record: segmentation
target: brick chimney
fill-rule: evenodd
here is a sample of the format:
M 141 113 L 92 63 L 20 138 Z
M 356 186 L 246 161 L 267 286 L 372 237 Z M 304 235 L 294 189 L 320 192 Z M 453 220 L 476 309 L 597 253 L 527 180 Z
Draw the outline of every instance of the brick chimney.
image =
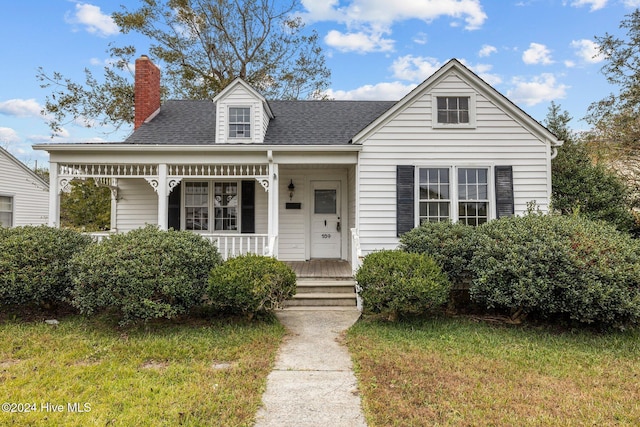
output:
M 145 120 L 160 108 L 161 101 L 160 90 L 160 69 L 145 55 L 143 55 L 135 61 L 135 75 L 134 98 L 135 107 L 134 130 L 141 126 Z

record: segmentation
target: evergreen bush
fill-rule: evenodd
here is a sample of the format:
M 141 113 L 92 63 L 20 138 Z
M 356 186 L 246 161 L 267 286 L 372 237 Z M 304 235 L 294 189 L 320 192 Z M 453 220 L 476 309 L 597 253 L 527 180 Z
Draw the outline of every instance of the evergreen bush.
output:
M 296 274 L 288 265 L 274 258 L 249 254 L 232 258 L 211 271 L 209 278 L 208 294 L 209 302 L 213 308 L 227 312 L 246 315 L 250 317 L 256 314 L 268 313 L 282 306 L 283 302 L 293 296 L 296 291 Z
M 44 226 L 26 226 L 13 228 L 0 228 L 0 305 L 17 304 L 46 304 L 58 303 L 64 300 L 71 285 L 69 262 L 73 255 L 81 252 L 91 244 L 91 238 L 75 231 Z
M 426 313 L 439 307 L 447 301 L 451 287 L 451 283 L 431 256 L 421 254 L 386 250 L 369 254 L 364 259 L 355 277 L 361 290 L 360 295 L 363 302 L 363 311 L 370 313 L 379 313 L 385 315 L 391 320 L 395 320 L 401 315 Z
M 152 225 L 126 233 L 114 235 L 71 259 L 74 287 L 72 291 L 71 303 L 86 315 L 105 309 L 111 309 L 117 313 L 122 324 L 159 318 L 171 318 L 187 312 L 191 307 L 202 303 L 209 271 L 221 262 L 220 255 L 213 244 L 194 233 L 186 231 L 161 231 Z

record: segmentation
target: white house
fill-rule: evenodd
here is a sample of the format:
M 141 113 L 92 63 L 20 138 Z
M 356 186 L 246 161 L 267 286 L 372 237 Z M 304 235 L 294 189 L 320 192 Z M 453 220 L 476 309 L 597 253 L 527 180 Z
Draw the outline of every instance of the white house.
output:
M 399 245 L 399 235 L 424 221 L 453 220 L 476 225 L 503 216 L 523 214 L 529 202 L 535 202 L 543 211 L 547 209 L 551 190 L 551 160 L 560 141 L 550 132 L 454 58 L 398 102 L 346 101 L 268 101 L 243 80 L 237 79 L 211 101 L 168 101 L 160 105 L 160 72 L 144 55 L 136 63 L 136 125 L 133 134 L 121 143 L 47 144 L 34 146 L 50 153 L 51 176 L 50 225 L 59 225 L 59 193 L 75 178 L 95 177 L 112 189 L 112 231 L 123 232 L 151 223 L 161 227 L 191 230 L 215 240 L 224 255 L 249 251 L 270 254 L 283 260 L 340 259 L 354 262 L 359 249 L 362 254 Z
M 40 225 L 48 223 L 49 192 L 49 185 L 30 169 L 7 151 L 0 147 L 0 226 L 7 227 L 30 225 Z

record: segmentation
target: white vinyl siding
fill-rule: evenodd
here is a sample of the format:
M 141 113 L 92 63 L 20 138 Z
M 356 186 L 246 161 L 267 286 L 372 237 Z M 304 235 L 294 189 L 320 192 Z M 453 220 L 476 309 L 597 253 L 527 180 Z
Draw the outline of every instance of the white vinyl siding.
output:
M 308 194 L 307 181 L 303 172 L 294 170 L 288 170 L 280 168 L 279 193 L 280 196 L 279 207 L 278 257 L 283 260 L 298 261 L 304 261 L 306 256 L 306 243 L 308 207 L 306 196 Z M 288 186 L 292 179 L 296 188 L 292 200 L 289 199 L 289 193 Z M 301 203 L 301 209 L 286 209 L 286 203 Z
M 117 223 L 117 231 L 122 232 L 126 232 L 143 227 L 147 224 L 158 224 L 158 199 L 157 195 L 149 183 L 143 179 L 118 179 L 118 201 L 116 207 Z
M 11 226 L 40 225 L 48 223 L 49 196 L 48 189 L 45 184 L 35 177 L 33 173 L 25 166 L 19 163 L 19 161 L 8 154 L 4 150 L 0 149 L 0 196 L 11 198 L 12 210 L 12 222 Z M 5 214 L 5 218 L 9 215 Z
M 496 105 L 479 90 L 475 91 L 476 119 L 475 128 L 438 128 L 432 126 L 434 116 L 432 91 L 439 93 L 468 93 L 475 89 L 453 73 L 445 76 L 432 88 L 417 94 L 415 98 L 383 123 L 362 142 L 363 149 L 360 155 L 359 176 L 359 227 L 361 245 L 365 254 L 378 249 L 393 249 L 399 244 L 396 231 L 396 166 L 401 165 L 416 165 L 416 171 L 423 166 L 448 168 L 453 167 L 492 167 L 498 165 L 513 165 L 514 206 L 516 215 L 524 213 L 528 202 L 535 201 L 544 212 L 548 209 L 550 184 L 549 144 L 540 139 L 519 122 Z M 495 218 L 495 212 L 490 212 L 490 217 Z

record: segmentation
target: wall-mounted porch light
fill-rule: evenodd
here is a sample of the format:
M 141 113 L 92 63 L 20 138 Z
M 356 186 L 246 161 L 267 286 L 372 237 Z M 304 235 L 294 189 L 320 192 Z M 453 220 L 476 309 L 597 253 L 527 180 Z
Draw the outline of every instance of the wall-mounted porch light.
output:
M 292 178 L 290 182 L 290 183 L 287 188 L 288 188 L 289 192 L 290 200 L 292 200 L 294 194 L 295 188 L 295 186 L 292 180 Z

